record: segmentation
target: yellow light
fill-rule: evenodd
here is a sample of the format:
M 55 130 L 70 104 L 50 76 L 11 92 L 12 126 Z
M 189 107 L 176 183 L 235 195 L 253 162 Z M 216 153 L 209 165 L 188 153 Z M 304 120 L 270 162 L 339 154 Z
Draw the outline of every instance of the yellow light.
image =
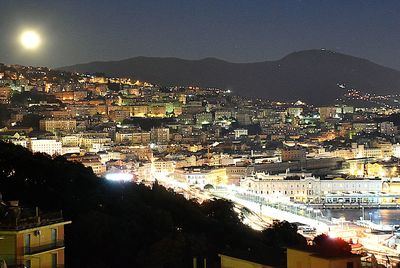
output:
M 26 31 L 21 34 L 20 39 L 21 45 L 26 49 L 32 50 L 37 48 L 40 45 L 41 41 L 39 34 L 33 31 Z

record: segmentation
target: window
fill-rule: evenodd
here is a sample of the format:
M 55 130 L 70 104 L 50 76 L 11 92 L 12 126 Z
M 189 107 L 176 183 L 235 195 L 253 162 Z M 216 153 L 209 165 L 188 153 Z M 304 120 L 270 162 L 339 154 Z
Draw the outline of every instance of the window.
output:
M 29 254 L 30 252 L 31 236 L 30 234 L 24 234 L 24 252 L 25 254 Z
M 57 268 L 57 254 L 55 253 L 56 254 L 52 254 L 51 257 L 51 264 L 52 266 L 50 267 L 54 268 Z
M 53 244 L 56 244 L 57 240 L 57 229 L 51 229 L 51 240 Z

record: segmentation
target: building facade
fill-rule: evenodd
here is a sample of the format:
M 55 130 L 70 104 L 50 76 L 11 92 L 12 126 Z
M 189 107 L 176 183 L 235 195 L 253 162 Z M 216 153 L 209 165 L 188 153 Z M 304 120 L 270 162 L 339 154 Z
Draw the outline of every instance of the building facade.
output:
M 64 226 L 72 222 L 64 220 L 61 212 L 55 213 L 40 213 L 38 209 L 35 210 L 25 209 L 18 206 L 18 202 L 15 201 L 8 204 L 2 203 L 1 205 L 2 209 L 7 211 L 8 213 L 0 219 L 0 252 L 0 256 L 6 263 L 8 267 L 46 268 L 60 267 L 64 267 L 64 252 L 65 248 L 64 241 Z

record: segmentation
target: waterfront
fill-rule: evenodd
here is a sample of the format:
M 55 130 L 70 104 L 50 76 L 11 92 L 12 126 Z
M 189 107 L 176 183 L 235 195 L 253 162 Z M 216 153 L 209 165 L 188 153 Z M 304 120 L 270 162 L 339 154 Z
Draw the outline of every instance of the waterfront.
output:
M 391 225 L 400 225 L 400 208 L 385 209 L 381 209 L 376 208 L 372 209 L 364 209 L 364 220 L 371 220 L 376 224 Z M 333 218 L 337 218 L 344 217 L 345 219 L 350 221 L 359 220 L 362 215 L 362 209 L 324 209 L 322 211 L 323 215 L 329 219 Z

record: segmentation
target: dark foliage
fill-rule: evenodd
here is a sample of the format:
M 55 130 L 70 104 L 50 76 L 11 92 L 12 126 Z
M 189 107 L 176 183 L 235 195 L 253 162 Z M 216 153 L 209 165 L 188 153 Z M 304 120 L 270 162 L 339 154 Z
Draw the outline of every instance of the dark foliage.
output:
M 108 89 L 114 91 L 120 91 L 122 89 L 122 85 L 119 83 L 108 83 Z
M 135 117 L 131 117 L 133 118 L 125 119 L 123 120 L 123 124 L 126 124 L 138 126 L 143 130 L 148 131 L 152 128 L 155 127 L 160 127 L 164 124 L 173 122 L 176 119 L 172 118 L 147 118 Z
M 40 92 L 34 91 L 23 91 L 25 92 L 14 93 L 11 98 L 11 103 L 13 104 L 17 104 L 26 105 L 30 103 L 37 103 L 41 101 L 45 101 L 53 103 L 60 103 L 60 101 L 55 98 L 55 96 L 48 94 Z
M 18 126 L 23 127 L 31 127 L 35 130 L 39 130 L 40 120 L 44 117 L 38 114 L 30 113 L 32 114 L 28 114 L 24 115 L 23 120 L 17 124 Z
M 8 110 L 6 105 L 0 104 L 0 128 L 4 127 L 7 124 L 5 124 L 8 119 L 9 121 L 11 114 L 9 110 Z
M 290 223 L 286 221 L 281 222 L 279 221 L 275 221 L 272 227 L 267 229 L 263 231 L 263 238 L 265 243 L 270 245 L 274 245 L 278 247 L 293 247 L 297 246 L 304 247 L 308 244 L 305 238 L 297 232 L 298 230 L 297 225 Z
M 351 254 L 351 247 L 349 243 L 340 238 L 333 238 L 323 234 L 320 235 L 314 238 L 313 242 L 316 250 L 319 254 L 326 256 L 334 256 L 332 257 L 341 256 L 345 256 Z
M 392 114 L 387 117 L 379 118 L 376 119 L 377 122 L 382 122 L 386 121 L 393 122 L 395 126 L 400 126 L 400 114 L 398 113 L 394 113 L 396 114 Z

